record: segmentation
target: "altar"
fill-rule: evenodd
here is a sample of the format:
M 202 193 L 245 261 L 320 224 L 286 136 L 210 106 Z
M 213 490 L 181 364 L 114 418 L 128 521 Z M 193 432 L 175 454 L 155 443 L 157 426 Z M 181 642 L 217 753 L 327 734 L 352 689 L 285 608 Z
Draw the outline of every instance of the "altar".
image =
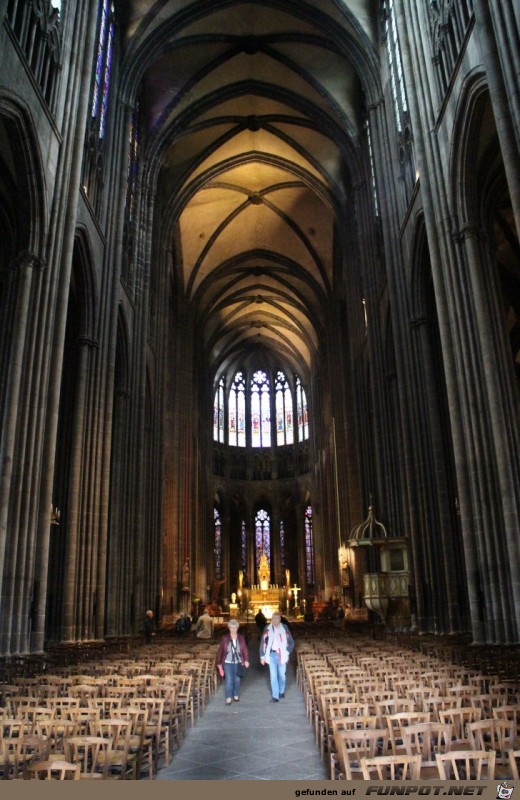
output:
M 270 570 L 266 555 L 263 553 L 261 557 L 258 572 L 259 584 L 253 585 L 250 591 L 250 607 L 254 615 L 261 609 L 267 619 L 270 620 L 274 611 L 280 610 L 281 596 L 282 590 L 275 584 L 270 584 Z

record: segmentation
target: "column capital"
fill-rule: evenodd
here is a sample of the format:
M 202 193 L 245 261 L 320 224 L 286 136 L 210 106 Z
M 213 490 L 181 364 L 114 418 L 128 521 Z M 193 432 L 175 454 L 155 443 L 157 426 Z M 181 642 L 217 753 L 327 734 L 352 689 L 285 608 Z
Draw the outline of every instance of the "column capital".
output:
M 461 225 L 458 231 L 454 231 L 453 238 L 456 243 L 461 243 L 467 239 L 481 239 L 483 236 L 483 231 L 481 227 L 478 223 L 471 221 L 467 221 Z
M 20 252 L 11 263 L 11 268 L 15 270 L 19 268 L 30 268 L 38 270 L 43 270 L 46 265 L 46 260 L 43 258 L 28 250 Z
M 77 337 L 77 341 L 79 345 L 88 347 L 94 349 L 98 348 L 99 344 L 97 340 L 87 336 L 81 335 Z
M 384 103 L 384 97 L 380 96 L 370 103 L 368 104 L 367 109 L 370 112 L 378 110 Z

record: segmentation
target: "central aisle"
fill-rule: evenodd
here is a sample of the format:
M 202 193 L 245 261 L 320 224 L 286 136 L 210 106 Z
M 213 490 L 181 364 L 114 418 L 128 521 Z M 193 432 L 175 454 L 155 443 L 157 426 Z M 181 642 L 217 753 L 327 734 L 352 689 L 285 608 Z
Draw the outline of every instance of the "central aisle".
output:
M 240 701 L 226 707 L 222 680 L 214 697 L 207 703 L 205 712 L 194 728 L 189 728 L 179 751 L 175 752 L 169 766 L 158 771 L 157 780 L 328 780 L 328 774 L 315 743 L 312 727 L 307 719 L 302 695 L 295 682 L 294 663 L 288 664 L 286 696 L 277 703 L 271 703 L 268 667 L 261 667 L 258 656 L 258 639 L 254 634 L 248 643 L 251 663 L 247 677 L 242 680 Z

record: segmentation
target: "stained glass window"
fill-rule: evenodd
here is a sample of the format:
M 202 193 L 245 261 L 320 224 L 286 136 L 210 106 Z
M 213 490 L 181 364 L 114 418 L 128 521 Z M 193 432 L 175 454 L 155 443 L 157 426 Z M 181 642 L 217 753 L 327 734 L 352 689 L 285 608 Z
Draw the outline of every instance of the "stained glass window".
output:
M 102 140 L 105 133 L 113 53 L 115 22 L 115 9 L 112 0 L 100 0 L 99 17 L 99 28 L 98 45 L 96 61 L 91 114 L 92 118 L 97 120 L 98 137 Z
M 251 443 L 253 447 L 268 447 L 271 443 L 271 422 L 269 381 L 266 372 L 256 371 L 253 376 L 251 383 Z
M 247 568 L 247 546 L 246 523 L 244 519 L 241 524 L 241 564 L 243 572 L 245 573 Z
M 218 509 L 214 508 L 214 555 L 215 575 L 218 580 L 222 579 L 222 528 L 220 515 Z
M 371 137 L 370 124 L 367 118 L 365 121 L 365 134 L 366 132 L 368 151 L 371 175 L 372 193 L 373 198 L 375 215 L 379 217 L 379 210 L 377 190 L 373 153 Z
M 126 279 L 130 275 L 135 256 L 135 250 L 137 219 L 137 192 L 139 172 L 140 129 L 139 122 L 139 103 L 137 103 L 132 113 L 129 129 L 129 141 L 127 165 L 127 187 L 124 226 L 124 245 L 123 274 Z
M 246 420 L 245 401 L 245 383 L 242 372 L 237 372 L 229 393 L 228 424 L 229 444 L 237 446 L 245 447 L 246 441 L 245 418 Z
M 308 417 L 308 412 L 306 394 L 304 389 L 301 384 L 299 377 L 297 377 L 296 382 L 297 406 L 298 436 L 299 442 L 309 438 Z
M 132 115 L 129 134 L 129 148 L 127 168 L 128 172 L 127 197 L 126 202 L 127 219 L 129 224 L 133 224 L 135 220 L 137 179 L 138 177 L 139 152 L 140 141 L 139 138 L 139 103 L 137 103 Z
M 284 523 L 282 520 L 280 523 L 280 562 L 282 567 L 284 567 L 286 563 L 285 558 L 285 538 Z
M 224 442 L 224 379 L 221 378 L 214 397 L 213 430 L 213 437 L 215 441 Z
M 296 437 L 295 411 L 297 413 L 298 437 L 299 441 L 309 438 L 308 415 L 306 395 L 299 378 L 296 378 L 296 394 L 282 370 L 274 373 L 273 384 L 270 377 L 265 371 L 255 370 L 250 378 L 242 371 L 237 372 L 227 395 L 225 388 L 225 377 L 221 378 L 214 396 L 213 411 L 213 440 L 222 442 L 226 441 L 225 420 L 227 411 L 227 442 L 233 446 L 271 447 L 275 435 L 275 443 L 281 446 L 294 444 Z
M 385 33 L 388 63 L 389 65 L 390 81 L 397 129 L 400 134 L 404 126 L 403 115 L 408 111 L 406 94 L 404 86 L 403 72 L 399 42 L 393 4 L 393 0 L 384 0 L 383 7 L 385 23 Z
M 258 570 L 262 554 L 265 553 L 270 568 L 271 566 L 270 539 L 270 518 L 268 514 L 264 509 L 260 509 L 257 513 L 255 519 L 255 538 L 256 568 Z
M 277 445 L 293 444 L 294 440 L 293 417 L 293 406 L 292 395 L 288 383 L 283 372 L 279 371 L 276 376 L 275 391 L 276 423 Z
M 314 555 L 313 534 L 312 511 L 312 507 L 308 506 L 305 510 L 305 544 L 306 566 L 306 576 L 308 585 L 314 585 Z

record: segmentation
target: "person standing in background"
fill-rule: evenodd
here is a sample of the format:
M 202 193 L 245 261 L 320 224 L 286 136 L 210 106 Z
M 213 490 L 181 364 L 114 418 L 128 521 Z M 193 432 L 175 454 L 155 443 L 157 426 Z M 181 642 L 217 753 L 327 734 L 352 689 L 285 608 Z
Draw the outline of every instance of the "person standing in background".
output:
M 143 624 L 143 630 L 145 642 L 147 644 L 151 643 L 154 637 L 155 637 L 156 629 L 154 616 L 154 612 L 151 610 L 147 610 L 145 616 Z

